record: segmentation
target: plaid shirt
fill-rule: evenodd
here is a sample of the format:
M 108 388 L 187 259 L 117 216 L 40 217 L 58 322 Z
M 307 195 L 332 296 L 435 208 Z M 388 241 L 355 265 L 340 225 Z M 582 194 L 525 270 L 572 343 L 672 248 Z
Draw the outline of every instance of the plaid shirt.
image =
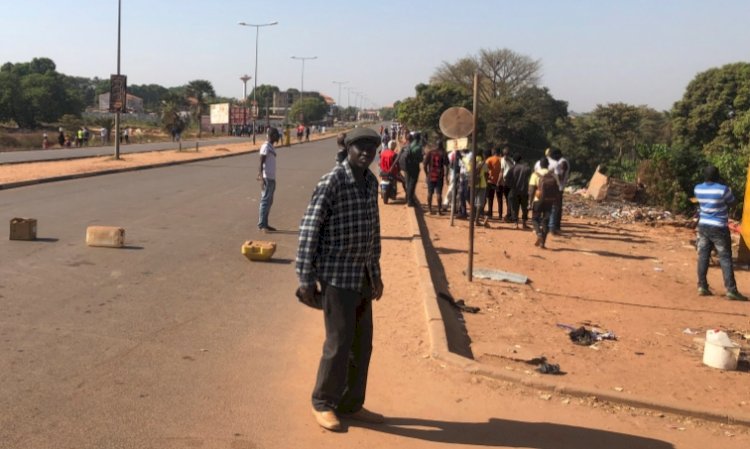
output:
M 299 244 L 296 260 L 296 270 L 301 286 L 311 287 L 319 280 L 342 289 L 359 290 L 366 269 L 371 280 L 380 279 L 381 275 L 379 262 L 381 251 L 379 214 L 378 209 L 378 181 L 369 170 L 365 171 L 365 186 L 358 187 L 348 161 L 341 163 L 330 172 L 322 177 L 315 189 L 300 225 Z

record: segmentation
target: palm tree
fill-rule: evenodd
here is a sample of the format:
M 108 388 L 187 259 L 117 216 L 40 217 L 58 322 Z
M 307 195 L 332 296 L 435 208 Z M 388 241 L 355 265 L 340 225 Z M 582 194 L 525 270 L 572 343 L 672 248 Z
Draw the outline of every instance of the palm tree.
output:
M 194 104 L 192 111 L 193 118 L 198 126 L 198 137 L 201 138 L 201 115 L 207 111 L 207 99 L 212 98 L 216 96 L 213 86 L 208 80 L 194 80 L 189 82 L 186 88 L 186 95 L 195 100 L 190 102 Z

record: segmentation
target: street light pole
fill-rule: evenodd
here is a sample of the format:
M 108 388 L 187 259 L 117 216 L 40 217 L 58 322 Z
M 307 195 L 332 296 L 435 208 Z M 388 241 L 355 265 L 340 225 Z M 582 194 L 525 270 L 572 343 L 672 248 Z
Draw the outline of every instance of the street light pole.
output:
M 247 86 L 247 81 L 253 78 L 245 74 L 239 79 L 244 82 L 243 83 L 243 128 L 246 128 L 247 124 L 246 115 L 247 96 L 246 90 Z
M 255 58 L 254 87 L 253 94 L 253 104 L 257 109 L 257 85 L 258 53 L 258 49 L 259 31 L 260 27 L 264 27 L 276 25 L 278 24 L 278 21 L 268 23 L 260 24 L 251 24 L 243 22 L 237 23 L 242 26 L 256 27 Z M 256 113 L 253 113 L 253 130 L 252 134 L 253 138 L 253 145 L 256 141 Z
M 339 106 L 340 108 L 341 104 L 341 91 L 342 85 L 348 83 L 348 81 L 333 81 L 333 83 L 338 85 L 338 96 L 337 103 Z
M 115 115 L 115 152 L 114 159 L 119 161 L 120 157 L 120 112 L 119 107 Z M 120 61 L 121 57 L 120 52 L 121 30 L 121 0 L 118 0 L 118 11 L 117 46 L 117 74 L 119 78 L 121 68 L 120 65 Z M 127 95 L 125 98 L 125 103 L 127 100 Z
M 308 60 L 312 60 L 317 59 L 317 56 L 306 57 L 292 56 L 290 57 L 293 59 L 300 60 L 302 61 L 301 80 L 300 98 L 303 98 L 302 97 L 304 90 L 304 73 L 305 61 Z
M 338 85 L 338 96 L 337 103 L 338 117 L 340 121 L 341 119 L 341 108 L 342 110 L 341 103 L 341 91 L 342 85 L 348 83 L 348 81 L 333 81 L 333 83 Z

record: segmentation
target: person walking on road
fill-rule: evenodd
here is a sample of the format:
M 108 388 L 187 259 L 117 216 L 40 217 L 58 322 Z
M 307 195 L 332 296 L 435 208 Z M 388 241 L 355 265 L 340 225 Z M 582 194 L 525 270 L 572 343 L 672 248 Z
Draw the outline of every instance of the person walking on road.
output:
M 712 248 L 716 249 L 722 273 L 724 285 L 727 291 L 726 295 L 729 300 L 748 301 L 748 298 L 740 293 L 737 288 L 733 270 L 731 247 L 731 238 L 728 226 L 728 208 L 738 203 L 730 188 L 722 182 L 717 167 L 710 165 L 704 169 L 704 182 L 695 186 L 694 193 L 699 205 L 699 219 L 697 229 L 697 242 L 698 260 L 697 264 L 698 284 L 698 295 L 703 296 L 712 296 L 707 279 L 708 266 Z
M 380 263 L 381 248 L 378 203 L 378 180 L 369 169 L 381 141 L 377 131 L 367 128 L 356 128 L 346 136 L 347 160 L 336 166 L 318 182 L 300 225 L 299 246 L 296 258 L 296 271 L 299 281 L 297 295 L 303 303 L 314 304 L 316 292 L 320 295 L 326 331 L 325 341 L 312 396 L 312 411 L 317 423 L 326 430 L 337 431 L 342 429 L 340 417 L 371 423 L 383 423 L 385 417 L 364 408 L 368 371 L 372 350 L 373 326 L 372 301 L 380 299 L 383 291 Z
M 264 232 L 275 231 L 277 230 L 268 224 L 268 220 L 274 196 L 276 184 L 276 152 L 273 145 L 279 140 L 280 136 L 278 129 L 271 127 L 268 132 L 266 141 L 259 150 L 260 158 L 259 170 L 257 178 L 263 185 L 259 208 L 259 216 L 258 229 Z

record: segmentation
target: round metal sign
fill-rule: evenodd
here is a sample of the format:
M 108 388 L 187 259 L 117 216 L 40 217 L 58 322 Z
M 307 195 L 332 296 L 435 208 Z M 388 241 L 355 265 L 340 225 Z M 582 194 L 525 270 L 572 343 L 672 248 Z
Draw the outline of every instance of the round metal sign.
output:
M 442 133 L 448 137 L 458 139 L 470 135 L 473 129 L 473 113 L 462 107 L 451 107 L 442 113 L 439 120 L 439 126 Z

